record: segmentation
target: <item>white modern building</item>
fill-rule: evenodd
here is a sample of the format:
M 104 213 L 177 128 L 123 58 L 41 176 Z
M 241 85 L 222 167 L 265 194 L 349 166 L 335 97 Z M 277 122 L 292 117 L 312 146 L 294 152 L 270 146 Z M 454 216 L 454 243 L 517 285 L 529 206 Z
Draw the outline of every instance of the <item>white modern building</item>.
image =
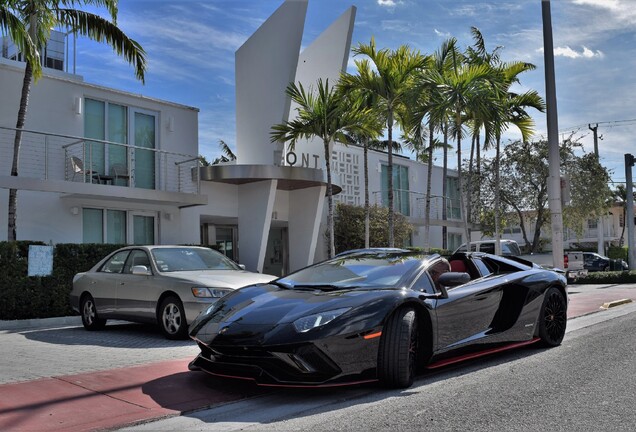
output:
M 287 120 L 296 113 L 284 91 L 291 81 L 301 81 L 307 88 L 321 77 L 335 83 L 348 61 L 356 9 L 348 8 L 315 41 L 300 51 L 308 0 L 287 0 L 236 52 L 237 163 L 198 167 L 198 109 L 84 82 L 83 77 L 64 71 L 64 56 L 44 71 L 44 76 L 32 87 L 21 151 L 18 177 L 10 176 L 13 143 L 24 65 L 5 41 L 0 68 L 0 226 L 7 227 L 8 189 L 18 189 L 17 230 L 19 240 L 36 240 L 53 243 L 213 244 L 249 269 L 274 274 L 283 274 L 326 258 L 324 149 L 321 142 L 299 142 L 293 151 L 279 143 L 270 143 L 270 126 Z M 463 243 L 456 173 L 451 170 L 445 181 L 440 166 L 433 171 L 430 245 L 451 248 Z M 394 158 L 395 208 L 417 227 L 410 244 L 423 246 L 424 205 L 427 166 L 404 157 Z M 360 205 L 364 202 L 362 148 L 336 144 L 331 154 L 338 201 Z M 384 206 L 387 187 L 385 153 L 369 152 L 371 202 Z M 442 199 L 442 182 L 448 182 L 448 199 Z M 444 204 L 448 210 L 448 221 L 441 218 Z M 1 229 L 0 240 L 6 240 L 6 229 Z M 442 238 L 442 225 L 447 228 L 446 238 Z

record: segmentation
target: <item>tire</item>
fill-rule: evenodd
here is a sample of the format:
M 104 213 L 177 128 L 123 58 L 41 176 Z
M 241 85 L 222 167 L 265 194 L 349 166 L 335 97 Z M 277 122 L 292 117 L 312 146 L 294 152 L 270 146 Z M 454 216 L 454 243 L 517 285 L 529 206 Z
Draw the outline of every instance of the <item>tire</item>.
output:
M 80 306 L 80 311 L 83 325 L 85 329 L 91 331 L 100 330 L 104 328 L 107 320 L 99 317 L 94 299 L 90 294 L 85 294 L 82 298 Z
M 418 330 L 416 313 L 413 308 L 407 307 L 398 310 L 390 317 L 385 325 L 381 338 L 378 356 L 378 378 L 384 386 L 392 388 L 406 388 L 411 386 L 415 376 L 418 347 Z
M 545 294 L 539 318 L 539 335 L 542 345 L 548 347 L 554 347 L 560 345 L 564 337 L 567 323 L 567 303 L 562 293 L 556 287 L 550 287 Z
M 183 305 L 179 298 L 172 296 L 167 296 L 161 303 L 158 312 L 158 319 L 161 330 L 165 337 L 173 340 L 186 338 L 187 332 L 187 323 Z

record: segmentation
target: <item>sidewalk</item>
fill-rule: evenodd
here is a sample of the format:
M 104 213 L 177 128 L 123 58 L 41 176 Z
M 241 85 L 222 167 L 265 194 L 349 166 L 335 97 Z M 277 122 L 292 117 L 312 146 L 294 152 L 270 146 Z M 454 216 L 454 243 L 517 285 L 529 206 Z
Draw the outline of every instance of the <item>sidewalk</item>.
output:
M 69 322 L 52 319 L 21 323 L 0 322 L 0 349 L 12 353 L 15 363 L 2 359 L 0 372 L 0 400 L 0 431 L 42 431 L 47 430 L 82 431 L 110 429 L 145 421 L 177 415 L 263 394 L 270 391 L 246 382 L 217 379 L 202 372 L 188 372 L 187 365 L 199 349 L 190 341 L 166 341 L 154 328 L 132 324 L 110 324 L 104 332 L 88 332 L 76 327 L 65 327 Z M 568 319 L 603 311 L 599 308 L 605 303 L 627 298 L 636 299 L 636 285 L 569 285 L 570 298 Z

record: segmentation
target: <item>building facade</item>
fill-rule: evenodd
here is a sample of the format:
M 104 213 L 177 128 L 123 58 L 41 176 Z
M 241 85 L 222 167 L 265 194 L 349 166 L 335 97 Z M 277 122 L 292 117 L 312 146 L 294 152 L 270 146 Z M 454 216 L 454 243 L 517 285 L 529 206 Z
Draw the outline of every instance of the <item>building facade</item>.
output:
M 237 163 L 201 167 L 198 155 L 198 109 L 84 82 L 83 78 L 59 67 L 45 68 L 43 77 L 32 88 L 20 152 L 19 177 L 10 176 L 15 130 L 24 65 L 11 49 L 12 58 L 0 58 L 0 155 L 0 226 L 6 226 L 9 189 L 18 189 L 17 228 L 18 240 L 37 240 L 49 243 L 212 244 L 251 270 L 281 275 L 326 258 L 326 186 L 322 142 L 308 141 L 300 143 L 293 149 L 268 139 L 271 125 L 290 119 L 296 112 L 284 90 L 291 81 L 301 82 L 307 87 L 324 77 L 334 83 L 347 64 L 356 9 L 349 8 L 301 52 L 301 42 L 308 0 L 287 1 L 236 52 L 237 142 Z M 430 243 L 434 247 L 461 245 L 462 228 L 456 172 L 451 171 L 445 179 L 439 166 L 433 170 Z M 423 246 L 427 166 L 407 158 L 394 158 L 395 210 L 407 216 L 416 229 L 410 244 Z M 364 204 L 362 148 L 335 144 L 331 151 L 337 200 L 358 205 Z M 386 153 L 369 151 L 369 186 L 372 204 L 387 205 Z M 442 198 L 444 180 L 448 186 L 447 198 Z M 445 205 L 449 213 L 446 221 L 441 214 Z M 6 230 L 0 230 L 0 240 L 6 240 Z M 444 240 L 442 226 L 448 231 Z

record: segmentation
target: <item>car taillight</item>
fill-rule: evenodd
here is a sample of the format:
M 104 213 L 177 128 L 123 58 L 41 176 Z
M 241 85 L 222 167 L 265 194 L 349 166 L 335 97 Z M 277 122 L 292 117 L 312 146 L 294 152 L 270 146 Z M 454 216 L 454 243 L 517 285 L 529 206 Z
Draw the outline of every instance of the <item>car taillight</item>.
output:
M 568 269 L 568 255 L 564 255 L 564 268 Z

